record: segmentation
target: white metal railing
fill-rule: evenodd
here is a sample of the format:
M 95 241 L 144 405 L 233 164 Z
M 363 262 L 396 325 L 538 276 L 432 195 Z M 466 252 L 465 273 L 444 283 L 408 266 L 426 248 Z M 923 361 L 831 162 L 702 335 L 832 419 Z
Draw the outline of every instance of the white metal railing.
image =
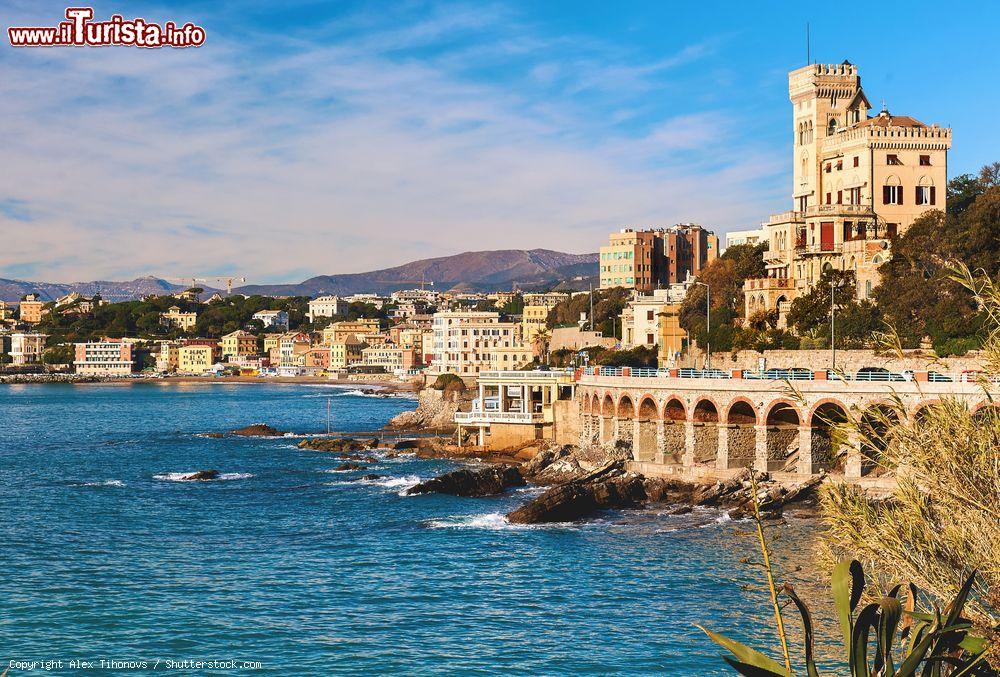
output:
M 735 375 L 730 371 L 715 369 L 698 369 L 684 368 L 673 370 L 664 369 L 609 367 L 591 367 L 581 369 L 583 376 L 631 377 L 636 378 L 674 378 L 689 379 L 696 378 L 764 380 L 818 380 L 825 374 L 827 380 L 863 382 L 912 382 L 916 381 L 934 383 L 1000 383 L 1000 376 L 990 376 L 982 372 L 968 371 L 957 373 L 942 373 L 934 371 L 919 371 L 907 370 L 896 372 L 880 369 L 871 369 L 854 372 L 845 372 L 800 368 L 756 370 L 737 370 Z
M 471 412 L 456 412 L 453 420 L 457 423 L 529 423 L 542 422 L 544 418 L 543 414 L 539 413 L 507 412 L 491 411 L 475 411 Z

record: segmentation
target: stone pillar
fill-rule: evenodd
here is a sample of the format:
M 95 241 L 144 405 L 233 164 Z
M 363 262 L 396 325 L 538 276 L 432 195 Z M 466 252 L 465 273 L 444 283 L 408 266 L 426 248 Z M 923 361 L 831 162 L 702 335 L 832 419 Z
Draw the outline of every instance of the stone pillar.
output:
M 717 424 L 718 434 L 718 445 L 716 459 L 716 468 L 720 470 L 725 470 L 729 468 L 729 446 L 728 441 L 730 426 L 726 424 L 721 423 Z
M 685 423 L 685 451 L 682 458 L 682 465 L 685 467 L 693 467 L 695 456 L 695 426 L 693 421 L 687 420 Z
M 636 454 L 638 453 L 641 440 L 641 424 L 638 418 L 632 420 L 632 436 L 631 434 L 633 453 L 633 458 L 636 458 Z
M 862 474 L 862 459 L 861 442 L 859 432 L 854 429 L 848 429 L 845 442 L 846 446 L 847 456 L 845 467 L 845 479 L 850 480 L 856 480 L 861 478 Z
M 764 472 L 768 472 L 768 457 L 767 434 L 768 427 L 765 425 L 755 425 L 755 455 L 754 468 L 759 471 Z
M 665 423 L 661 418 L 656 421 L 656 453 L 654 457 L 654 461 L 659 464 L 665 464 L 666 446 L 666 442 Z
M 603 442 L 605 434 L 605 430 L 606 420 L 603 415 L 599 415 L 597 423 L 597 444 L 599 445 Z
M 805 475 L 812 475 L 815 471 L 815 465 L 813 461 L 812 448 L 812 426 L 799 426 L 799 446 L 797 470 L 798 474 Z

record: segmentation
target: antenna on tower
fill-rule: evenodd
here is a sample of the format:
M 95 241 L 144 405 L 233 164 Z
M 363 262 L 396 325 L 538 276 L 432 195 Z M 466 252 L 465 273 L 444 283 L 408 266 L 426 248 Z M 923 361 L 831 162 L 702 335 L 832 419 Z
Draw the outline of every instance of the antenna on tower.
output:
M 810 33 L 810 25 L 808 21 L 806 27 L 806 35 L 807 57 L 807 65 L 811 64 L 811 56 Z

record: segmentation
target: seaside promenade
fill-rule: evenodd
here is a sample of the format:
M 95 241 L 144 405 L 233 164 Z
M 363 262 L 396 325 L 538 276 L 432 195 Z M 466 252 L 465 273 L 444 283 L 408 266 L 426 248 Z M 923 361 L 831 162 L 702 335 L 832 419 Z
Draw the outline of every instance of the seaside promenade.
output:
M 926 371 L 895 373 L 884 371 L 841 373 L 824 370 L 803 370 L 759 372 L 740 370 L 723 371 L 669 370 L 592 367 L 576 370 L 576 394 L 581 412 L 581 445 L 631 445 L 634 455 L 633 469 L 647 475 L 730 476 L 745 466 L 780 474 L 809 475 L 822 471 L 842 472 L 846 479 L 866 484 L 876 484 L 878 449 L 860 440 L 862 432 L 877 432 L 887 421 L 905 417 L 919 422 L 925 408 L 947 396 L 966 401 L 973 415 L 994 404 L 1000 383 L 981 379 L 977 373 L 942 374 Z M 835 459 L 846 446 L 846 464 L 834 468 Z M 836 425 L 850 420 L 860 422 L 858 427 Z

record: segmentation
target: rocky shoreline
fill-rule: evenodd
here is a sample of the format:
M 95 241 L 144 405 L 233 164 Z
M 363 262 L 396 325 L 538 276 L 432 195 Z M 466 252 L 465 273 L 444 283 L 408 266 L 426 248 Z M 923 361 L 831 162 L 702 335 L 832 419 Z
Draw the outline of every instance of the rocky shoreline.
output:
M 405 453 L 421 457 L 488 463 L 486 468 L 462 468 L 422 482 L 406 490 L 407 495 L 438 493 L 467 497 L 493 496 L 527 484 L 548 487 L 544 492 L 506 515 L 508 522 L 519 524 L 536 524 L 585 520 L 607 510 L 634 509 L 668 505 L 670 514 L 684 514 L 699 506 L 713 507 L 726 512 L 733 519 L 750 516 L 753 511 L 753 486 L 756 481 L 761 514 L 768 519 L 780 518 L 787 509 L 799 516 L 810 516 L 816 512 L 816 490 L 824 480 L 823 476 L 807 478 L 800 482 L 777 482 L 767 474 L 745 470 L 729 480 L 706 483 L 683 480 L 647 477 L 627 470 L 627 459 L 622 451 L 583 449 L 570 445 L 534 447 L 493 452 L 459 447 L 449 438 L 415 438 L 384 444 L 377 438 L 315 437 L 302 440 L 298 445 L 302 449 L 335 454 L 345 470 L 360 470 L 367 463 L 376 461 L 374 450 L 393 456 Z

